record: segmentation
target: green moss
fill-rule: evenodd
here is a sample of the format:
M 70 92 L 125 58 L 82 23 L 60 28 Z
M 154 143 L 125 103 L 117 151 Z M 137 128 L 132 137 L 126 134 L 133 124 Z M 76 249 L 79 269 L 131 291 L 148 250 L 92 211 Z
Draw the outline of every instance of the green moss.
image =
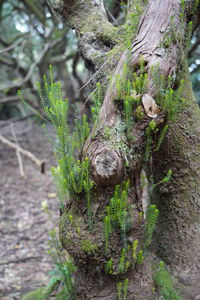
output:
M 136 262 L 138 264 L 143 264 L 145 256 L 144 258 L 144 255 L 143 250 L 141 250 L 137 253 Z
M 126 300 L 127 298 L 128 289 L 129 283 L 129 279 L 127 278 L 125 279 L 123 280 L 125 281 L 119 282 L 117 284 L 117 300 Z
M 132 220 L 131 220 L 129 211 L 131 211 L 130 206 L 127 200 L 128 198 L 128 193 L 130 181 L 125 181 L 122 185 L 118 185 L 115 187 L 114 194 L 110 201 L 109 205 L 106 208 L 106 215 L 103 220 L 104 224 L 105 249 L 106 254 L 108 253 L 109 245 L 109 239 L 111 235 L 114 230 L 119 229 L 120 231 L 123 244 L 126 245 L 126 233 L 129 228 L 131 225 Z
M 49 295 L 45 292 L 46 290 L 46 288 L 45 287 L 40 287 L 42 288 L 38 288 L 38 289 L 31 292 L 23 296 L 22 296 L 21 300 L 44 300 L 48 299 Z
M 150 246 L 150 245 L 152 241 L 153 234 L 155 230 L 155 229 L 159 214 L 159 211 L 156 206 L 157 205 L 151 204 L 148 206 L 146 219 L 145 232 L 145 241 L 144 245 L 145 249 Z M 169 175 L 170 177 L 170 174 Z
M 127 254 L 128 254 L 126 249 L 124 247 L 121 252 L 120 260 L 119 261 L 118 265 L 117 274 L 123 274 L 127 272 L 130 266 L 130 262 L 127 259 Z
M 114 45 L 120 42 L 122 42 L 122 34 L 120 34 L 118 28 L 113 26 L 110 22 L 106 22 L 105 19 L 102 23 L 102 15 L 100 14 L 88 14 L 87 16 L 81 24 L 79 21 L 80 27 L 79 29 L 81 34 L 84 34 L 90 32 L 95 32 L 98 38 L 105 42 L 110 42 Z M 80 19 L 83 20 L 83 18 Z
M 82 230 L 84 222 L 82 217 L 75 215 L 72 211 L 70 212 L 63 212 L 63 213 L 60 218 L 59 227 L 59 234 L 60 240 L 66 247 L 70 247 L 70 249 L 73 249 L 75 247 L 77 247 L 76 244 L 77 241 L 80 237 L 81 232 L 82 234 Z
M 157 290 L 158 288 L 159 293 L 163 300 L 183 300 L 183 299 L 174 288 L 174 284 L 173 279 L 169 272 L 165 267 L 163 262 L 160 262 L 153 277 Z
M 110 276 L 113 272 L 113 260 L 111 257 L 106 263 L 105 268 L 105 272 L 106 274 L 110 274 Z
M 98 249 L 98 248 L 97 244 L 93 243 L 89 240 L 87 239 L 83 239 L 85 240 L 82 240 L 81 246 L 82 250 L 88 254 L 95 254 L 95 253 Z

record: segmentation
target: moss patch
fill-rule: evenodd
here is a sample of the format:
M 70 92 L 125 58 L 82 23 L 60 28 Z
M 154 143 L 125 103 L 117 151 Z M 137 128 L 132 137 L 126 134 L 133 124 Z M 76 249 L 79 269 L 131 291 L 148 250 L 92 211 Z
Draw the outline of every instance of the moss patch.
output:
M 23 296 L 22 296 L 21 300 L 47 300 L 49 295 L 45 292 L 46 288 L 44 287 L 40 287 L 42 288 L 38 288 L 38 289 L 31 292 Z

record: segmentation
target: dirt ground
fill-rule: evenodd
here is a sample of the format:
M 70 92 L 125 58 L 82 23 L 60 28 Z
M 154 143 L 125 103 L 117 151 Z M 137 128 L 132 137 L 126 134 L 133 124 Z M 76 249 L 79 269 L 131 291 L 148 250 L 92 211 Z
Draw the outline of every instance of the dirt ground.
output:
M 55 219 L 59 217 L 58 200 L 55 194 L 56 188 L 53 182 L 50 167 L 55 164 L 53 153 L 53 148 L 44 132 L 39 125 L 32 125 L 27 120 L 19 123 L 14 123 L 14 128 L 19 144 L 25 149 L 29 150 L 40 159 L 46 159 L 46 174 L 41 174 L 39 168 L 30 160 L 22 156 L 26 178 L 20 176 L 18 161 L 15 151 L 0 143 L 0 300 L 15 300 L 20 299 L 23 294 L 42 286 L 48 282 L 48 273 L 53 267 L 52 259 L 47 254 L 49 237 L 48 232 L 53 226 L 48 217 L 41 209 L 41 202 L 46 199 Z M 0 128 L 0 134 L 9 139 L 13 140 L 10 126 Z

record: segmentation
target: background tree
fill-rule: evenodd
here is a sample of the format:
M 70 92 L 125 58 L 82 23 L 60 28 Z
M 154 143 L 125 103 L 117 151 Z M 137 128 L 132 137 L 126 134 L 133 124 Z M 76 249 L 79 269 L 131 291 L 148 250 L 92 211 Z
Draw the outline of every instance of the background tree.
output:
M 191 77 L 193 85 L 193 89 L 199 103 L 200 96 L 199 98 L 199 91 L 198 89 L 200 77 L 199 79 L 199 67 L 200 63 L 199 59 L 200 45 L 199 32 L 200 32 L 199 28 L 199 24 L 197 24 L 195 29 L 193 35 L 191 42 L 191 46 L 188 52 L 189 63 L 190 65 L 189 69 L 191 73 Z
M 54 64 L 54 74 L 55 78 L 60 80 L 63 87 L 63 93 L 76 101 L 81 95 L 84 101 L 85 94 L 78 92 L 87 76 L 87 72 L 80 79 L 80 72 L 84 73 L 83 63 L 78 53 L 75 38 L 73 32 L 68 28 L 63 26 L 61 19 L 54 13 L 48 1 L 39 1 L 36 3 L 32 1 L 20 1 L 10 0 L 0 2 L 0 23 L 1 21 L 0 32 L 1 36 L 0 41 L 0 59 L 1 71 L 0 98 L 0 119 L 17 118 L 26 116 L 27 112 L 23 110 L 23 105 L 19 103 L 19 98 L 17 95 L 17 89 L 23 89 L 26 102 L 35 110 L 41 114 L 42 112 L 36 93 L 36 81 L 41 82 L 44 74 L 48 74 L 49 65 Z M 30 115 L 31 111 L 27 113 Z
M 70 1 L 57 1 L 56 12 L 62 15 L 68 26 L 76 30 L 79 40 L 79 50 L 88 66 L 95 74 L 92 78 L 101 82 L 105 96 L 96 122 L 90 135 L 83 146 L 80 157 L 67 174 L 60 159 L 60 166 L 57 172 L 63 171 L 65 180 L 67 175 L 71 182 L 69 189 L 70 197 L 62 208 L 60 226 L 60 239 L 63 245 L 73 257 L 78 268 L 75 279 L 78 299 L 116 299 L 118 294 L 118 299 L 150 299 L 159 293 L 166 299 L 181 299 L 174 290 L 169 275 L 159 260 L 164 260 L 179 282 L 182 292 L 186 299 L 199 296 L 199 258 L 200 248 L 199 221 L 198 217 L 200 193 L 199 180 L 199 136 L 200 126 L 199 111 L 192 92 L 186 61 L 186 50 L 191 31 L 197 26 L 199 6 L 199 1 L 157 0 L 156 1 L 129 1 L 125 25 L 115 26 L 109 22 L 103 1 L 93 1 L 72 0 Z M 145 211 L 142 195 L 141 176 L 144 169 L 148 180 L 150 203 L 156 204 L 159 210 L 158 228 L 152 246 L 151 241 L 158 214 L 156 206 L 151 204 Z M 154 290 L 154 281 L 160 289 Z M 157 272 L 153 269 L 157 265 Z

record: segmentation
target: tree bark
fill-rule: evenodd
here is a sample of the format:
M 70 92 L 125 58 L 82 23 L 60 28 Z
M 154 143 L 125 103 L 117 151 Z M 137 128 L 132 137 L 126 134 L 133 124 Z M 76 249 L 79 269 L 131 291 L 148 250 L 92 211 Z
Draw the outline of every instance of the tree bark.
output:
M 184 285 L 195 286 L 194 297 L 199 295 L 200 245 L 199 221 L 198 217 L 200 196 L 200 186 L 198 182 L 200 177 L 198 163 L 200 156 L 200 127 L 199 112 L 194 101 L 185 65 L 185 48 L 187 27 L 186 20 L 182 17 L 188 13 L 188 7 L 182 7 L 178 0 L 150 0 L 141 19 L 136 38 L 132 38 L 132 47 L 124 51 L 112 75 L 112 79 L 108 86 L 99 116 L 98 121 L 83 148 L 82 157 L 89 157 L 91 176 L 95 183 L 92 196 L 92 209 L 94 216 L 94 226 L 92 232 L 88 227 L 88 217 L 85 204 L 86 195 L 81 195 L 78 200 L 72 197 L 68 202 L 62 214 L 60 224 L 60 239 L 63 245 L 73 257 L 78 268 L 76 276 L 76 287 L 78 299 L 117 299 L 116 283 L 129 278 L 129 285 L 127 299 L 146 300 L 156 297 L 151 293 L 154 287 L 153 278 L 153 267 L 161 258 L 167 263 L 182 285 L 182 289 L 186 299 L 193 299 L 190 292 L 184 290 Z M 184 72 L 185 85 L 184 89 L 186 104 L 174 122 L 169 123 L 169 129 L 168 134 L 161 148 L 152 152 L 152 156 L 146 162 L 145 153 L 148 141 L 147 130 L 152 118 L 147 113 L 144 103 L 141 107 L 144 116 L 133 124 L 130 134 L 132 138 L 128 137 L 127 132 L 123 130 L 124 118 L 122 111 L 123 106 L 116 104 L 119 97 L 117 87 L 117 79 L 123 81 L 124 77 L 123 68 L 128 64 L 131 73 L 136 72 L 139 76 L 141 71 L 139 67 L 141 56 L 144 60 L 144 69 L 143 73 L 147 74 L 149 83 L 145 95 L 155 98 L 159 91 L 154 79 L 155 72 L 161 76 L 166 81 L 171 76 L 171 86 L 176 91 L 180 78 L 180 73 Z M 148 176 L 154 180 L 150 184 L 160 182 L 170 168 L 173 172 L 172 180 L 166 184 L 158 185 L 151 194 L 151 202 L 157 204 L 160 212 L 159 223 L 154 242 L 145 257 L 144 264 L 131 268 L 123 275 L 116 274 L 110 275 L 105 274 L 105 265 L 109 258 L 113 259 L 115 272 L 118 267 L 120 253 L 123 246 L 119 232 L 115 231 L 110 238 L 110 253 L 105 255 L 105 239 L 103 219 L 115 186 L 129 179 L 130 185 L 127 202 L 130 206 L 129 217 L 133 221 L 127 234 L 127 243 L 130 244 L 135 240 L 143 241 L 145 220 L 141 220 L 140 214 L 142 198 L 140 179 L 141 171 L 145 166 Z M 69 23 L 80 35 L 80 50 L 85 58 L 90 60 L 96 69 L 100 68 L 99 61 L 95 60 L 92 51 L 94 43 L 86 43 L 90 48 L 82 48 L 83 37 L 91 34 L 90 28 L 85 30 L 85 24 L 98 12 L 97 23 L 91 27 L 95 34 L 105 38 L 105 26 L 110 28 L 109 41 L 113 41 L 112 34 L 120 31 L 108 23 L 101 1 L 89 1 L 75 0 L 66 3 L 60 10 L 64 17 L 68 17 Z M 167 111 L 161 108 L 153 119 L 160 133 L 168 120 Z M 84 252 L 82 244 L 85 240 L 92 242 L 96 250 L 89 253 Z M 69 222 L 68 213 L 72 214 L 76 224 Z M 109 127 L 109 140 L 105 136 L 105 129 Z M 116 38 L 113 44 L 120 44 L 122 36 L 117 42 Z M 77 234 L 77 225 L 80 230 L 81 234 Z M 155 134 L 155 144 L 159 134 Z M 82 8 L 83 18 L 79 15 Z M 141 99 L 144 95 L 135 95 Z M 100 20 L 103 26 L 98 26 Z
M 159 256 L 166 261 L 179 277 L 182 282 L 187 285 L 192 284 L 199 286 L 200 278 L 200 234 L 199 230 L 200 196 L 200 187 L 199 183 L 200 173 L 199 163 L 200 159 L 200 118 L 199 109 L 191 87 L 188 70 L 185 70 L 186 77 L 185 94 L 187 101 L 186 106 L 179 115 L 177 121 L 171 124 L 167 137 L 160 150 L 153 153 L 153 167 L 154 181 L 158 182 L 170 168 L 173 172 L 172 180 L 167 185 L 163 185 L 154 192 L 154 200 L 157 204 L 160 212 L 160 216 L 158 230 L 156 236 L 157 249 Z

